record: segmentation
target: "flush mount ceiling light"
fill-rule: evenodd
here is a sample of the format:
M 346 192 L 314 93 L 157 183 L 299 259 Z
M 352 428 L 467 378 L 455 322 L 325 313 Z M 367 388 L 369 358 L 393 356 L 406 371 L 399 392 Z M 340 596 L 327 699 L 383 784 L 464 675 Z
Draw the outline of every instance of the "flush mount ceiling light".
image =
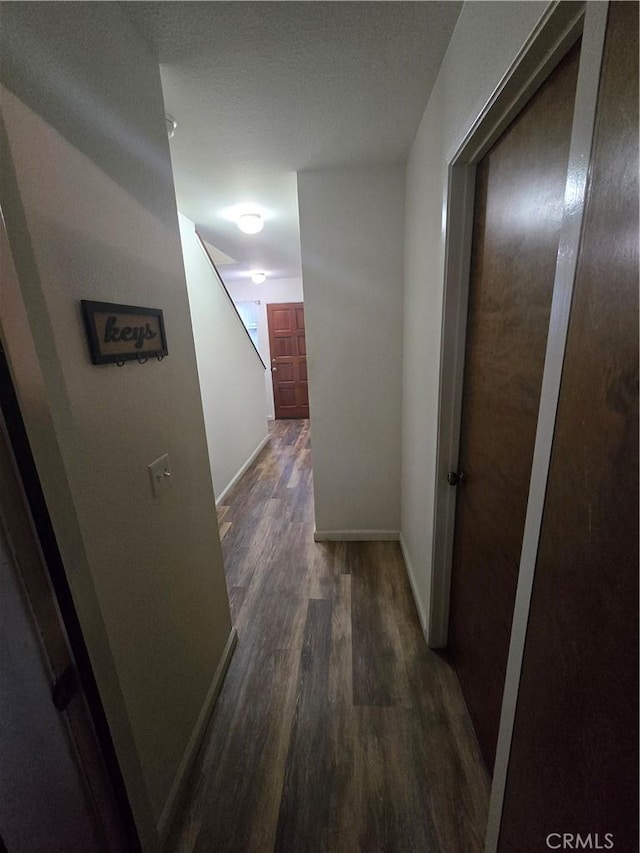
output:
M 237 225 L 242 232 L 248 234 L 255 234 L 261 231 L 264 226 L 264 221 L 261 215 L 257 213 L 244 213 L 237 217 Z
M 252 270 L 250 273 L 252 282 L 255 284 L 262 284 L 266 279 L 266 273 L 262 271 Z
M 171 116 L 167 114 L 165 118 L 166 118 L 166 122 L 167 128 L 168 138 L 171 139 L 174 137 L 177 127 L 177 123 L 175 119 Z

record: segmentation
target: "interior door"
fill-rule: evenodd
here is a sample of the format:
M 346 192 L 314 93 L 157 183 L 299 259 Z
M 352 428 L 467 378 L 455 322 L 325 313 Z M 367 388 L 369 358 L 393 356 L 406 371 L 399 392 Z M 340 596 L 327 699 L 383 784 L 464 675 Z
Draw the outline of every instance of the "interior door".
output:
M 72 663 L 65 636 L 26 511 L 0 415 L 0 684 L 0 752 L 3 761 L 0 776 L 0 827 L 8 853 L 31 853 L 127 849 L 83 696 L 73 676 Z
M 31 511 L 37 489 L 35 467 L 30 473 L 25 469 L 33 464 L 1 339 L 0 341 L 0 685 L 0 832 L 8 853 L 81 850 L 116 851 L 139 849 L 133 828 L 128 837 L 91 713 L 71 651 L 71 644 L 49 569 L 53 537 L 35 522 Z M 42 497 L 40 509 L 47 511 Z
M 40 646 L 37 626 L 32 619 L 27 598 L 4 531 L 0 526 L 0 679 L 2 683 L 0 694 L 0 747 L 2 755 L 2 771 L 0 775 L 0 821 L 4 842 L 10 853 L 101 849 L 85 786 L 64 719 L 52 704 L 50 674 Z
M 304 310 L 304 303 L 282 303 L 278 304 L 267 304 L 271 365 L 276 419 L 297 418 L 305 419 L 309 417 L 309 411 Z
M 450 651 L 488 769 L 493 770 L 530 476 L 565 187 L 579 55 L 578 44 L 567 55 L 478 165 L 477 171 L 459 459 L 464 478 L 457 486 L 449 635 Z
M 547 848 L 546 835 L 561 830 L 590 833 L 594 848 L 638 851 L 638 308 L 638 3 L 610 3 L 597 109 L 589 187 L 567 341 L 508 772 L 499 849 L 503 853 L 533 853 Z

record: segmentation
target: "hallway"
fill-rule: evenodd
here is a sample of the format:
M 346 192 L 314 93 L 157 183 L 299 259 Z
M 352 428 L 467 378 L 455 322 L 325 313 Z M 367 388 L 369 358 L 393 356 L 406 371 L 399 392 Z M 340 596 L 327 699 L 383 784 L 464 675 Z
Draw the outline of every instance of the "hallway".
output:
M 488 802 L 489 785 L 454 672 L 442 658 L 426 648 L 397 542 L 314 543 L 312 472 L 308 421 L 275 421 L 271 428 L 271 441 L 218 510 L 233 623 L 238 629 L 238 644 L 200 752 L 185 801 L 178 814 L 169 849 L 207 853 L 267 853 L 271 851 L 346 853 L 469 853 L 482 850 Z

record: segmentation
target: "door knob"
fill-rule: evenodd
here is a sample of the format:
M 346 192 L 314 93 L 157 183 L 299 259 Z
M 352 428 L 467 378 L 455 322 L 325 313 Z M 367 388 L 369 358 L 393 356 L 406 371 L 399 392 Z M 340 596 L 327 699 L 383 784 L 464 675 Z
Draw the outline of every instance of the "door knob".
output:
M 272 372 L 277 372 L 277 367 L 274 366 L 270 369 L 272 369 Z
M 464 471 L 449 471 L 447 477 L 448 484 L 452 486 L 461 485 L 466 482 L 466 475 Z

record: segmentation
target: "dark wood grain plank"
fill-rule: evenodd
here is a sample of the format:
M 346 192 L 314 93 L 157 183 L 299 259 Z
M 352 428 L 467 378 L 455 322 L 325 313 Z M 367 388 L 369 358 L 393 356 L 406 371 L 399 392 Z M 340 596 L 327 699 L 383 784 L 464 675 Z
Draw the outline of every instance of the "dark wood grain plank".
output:
M 360 793 L 360 806 L 361 816 L 357 849 L 377 851 L 436 850 L 437 846 L 432 820 L 425 802 L 427 775 L 427 765 L 422 763 L 420 753 L 414 752 L 415 719 L 409 710 L 388 707 L 376 708 L 358 708 L 356 736 L 356 776 Z
M 387 608 L 389 586 L 384 563 L 378 559 L 377 543 L 350 543 L 347 549 L 347 557 L 351 578 L 353 670 L 353 701 L 355 706 L 364 705 L 382 706 L 400 704 L 406 679 L 401 645 L 393 615 Z
M 252 673 L 253 677 L 248 684 L 259 682 L 260 691 L 241 689 L 236 693 L 234 707 L 222 709 L 230 714 L 229 729 L 224 733 L 220 717 L 214 721 L 222 738 L 209 755 L 211 778 L 205 797 L 206 801 L 196 851 L 227 850 L 262 851 L 266 842 L 272 846 L 281 794 L 285 763 L 295 703 L 295 674 L 299 658 L 298 651 L 282 651 L 261 647 L 242 668 Z
M 238 586 L 229 586 L 228 590 L 229 600 L 232 622 L 236 623 L 239 617 L 240 611 L 246 595 L 247 589 L 246 587 Z
M 424 641 L 400 549 L 397 543 L 376 543 L 379 558 L 389 579 L 386 601 L 393 600 L 393 608 L 389 608 L 394 615 L 398 629 L 406 674 L 404 704 L 407 708 L 405 741 L 395 747 L 408 769 L 402 776 L 403 784 L 416 786 L 425 802 L 424 818 L 430 822 L 423 831 L 433 833 L 436 839 L 435 849 L 446 851 L 483 851 L 490 781 L 481 757 L 477 741 L 464 701 L 456 673 L 443 657 L 429 649 Z
M 298 693 L 283 787 L 274 850 L 285 853 L 309 849 L 310 843 L 316 851 L 329 851 L 328 838 L 330 795 L 332 779 L 329 744 L 329 664 L 331 641 L 332 603 L 324 600 L 309 600 L 300 665 Z

